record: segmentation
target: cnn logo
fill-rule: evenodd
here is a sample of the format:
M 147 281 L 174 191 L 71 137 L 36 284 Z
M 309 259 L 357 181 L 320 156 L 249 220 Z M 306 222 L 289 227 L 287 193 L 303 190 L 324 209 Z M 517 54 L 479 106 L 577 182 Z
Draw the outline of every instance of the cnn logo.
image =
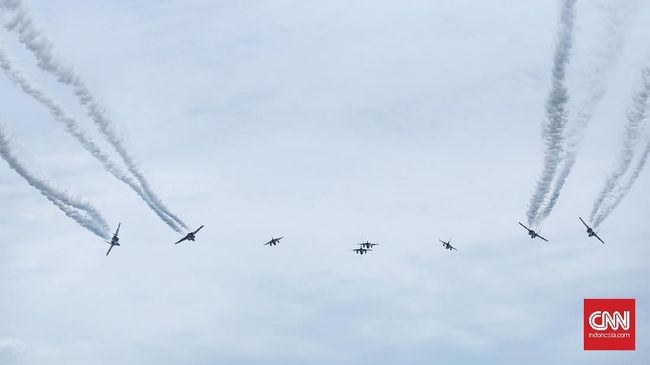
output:
M 612 314 L 608 312 L 604 311 L 594 311 L 589 317 L 589 324 L 592 329 L 599 331 L 605 331 L 609 329 L 615 330 L 615 331 L 619 329 L 619 327 L 625 330 L 629 330 L 630 324 L 630 311 L 624 311 L 623 314 L 617 311 Z
M 635 299 L 584 299 L 584 350 L 635 350 Z

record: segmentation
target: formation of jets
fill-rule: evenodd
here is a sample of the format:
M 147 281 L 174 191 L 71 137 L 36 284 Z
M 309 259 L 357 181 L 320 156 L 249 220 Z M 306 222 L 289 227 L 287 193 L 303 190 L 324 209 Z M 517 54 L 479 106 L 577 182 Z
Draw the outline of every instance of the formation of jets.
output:
M 350 250 L 358 254 L 363 255 L 373 251 L 372 248 L 379 245 L 378 243 L 373 243 L 367 241 L 357 244 L 359 247 Z M 120 231 L 121 223 L 119 223 L 116 231 L 110 241 L 106 241 L 110 246 L 106 254 L 107 257 L 113 248 L 120 245 L 118 236 Z M 195 241 L 196 235 L 205 225 L 202 225 L 194 231 L 188 233 L 182 238 L 173 244 L 180 243 L 184 241 Z M 532 229 L 519 222 L 517 223 L 526 230 L 531 239 L 538 238 L 548 243 L 548 240 Z M 588 237 L 594 237 L 604 244 L 605 242 L 598 236 L 598 232 L 595 232 L 580 216 L 579 219 L 587 229 Z M 445 250 L 458 250 L 457 248 L 451 245 L 451 238 L 447 241 L 439 240 L 442 244 Z M 276 246 L 284 236 L 276 238 L 272 237 L 269 241 L 263 245 Z
M 598 236 L 598 232 L 595 232 L 580 216 L 579 219 L 582 223 L 587 229 L 588 238 L 589 237 L 594 237 L 600 241 L 601 243 L 605 244 L 605 242 Z M 539 238 L 545 241 L 546 242 L 548 242 L 548 240 L 541 236 L 536 232 L 534 230 L 527 227 L 520 222 L 518 222 L 522 227 L 528 231 L 528 235 L 532 238 Z
M 111 241 L 106 241 L 110 246 L 106 254 L 106 256 L 108 256 L 114 246 L 120 246 L 119 239 L 118 234 L 119 236 L 119 232 L 121 225 L 121 223 L 119 223 L 116 231 L 111 239 Z M 195 238 L 196 233 L 204 227 L 203 225 L 199 227 L 199 228 L 192 232 L 190 232 L 184 237 L 180 240 L 173 244 L 177 244 L 186 240 L 191 241 L 195 241 L 196 236 Z
M 357 245 L 361 247 L 350 249 L 357 254 L 362 255 L 367 254 L 367 253 L 372 251 L 372 247 L 379 245 L 380 244 L 375 243 L 371 243 L 368 241 L 364 242 Z
M 357 254 L 362 255 L 367 254 L 367 253 L 372 251 L 372 247 L 380 245 L 377 243 L 371 243 L 367 241 L 362 243 L 356 244 L 361 247 L 350 249 Z

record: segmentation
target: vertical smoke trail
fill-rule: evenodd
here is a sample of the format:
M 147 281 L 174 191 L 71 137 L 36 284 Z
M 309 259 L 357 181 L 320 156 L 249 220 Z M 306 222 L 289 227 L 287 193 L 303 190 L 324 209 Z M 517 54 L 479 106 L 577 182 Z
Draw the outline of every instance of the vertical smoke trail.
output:
M 543 137 L 546 149 L 543 169 L 540 177 L 537 181 L 535 189 L 528 206 L 527 215 L 528 224 L 534 227 L 538 223 L 537 218 L 540 208 L 548 194 L 562 157 L 565 137 L 565 129 L 568 118 L 566 107 L 569 99 L 565 82 L 565 75 L 573 42 L 574 20 L 575 14 L 574 7 L 577 0 L 563 0 L 561 4 L 560 22 L 552 69 L 551 89 L 547 98 L 545 106 L 547 121 L 543 128 Z
M 596 228 L 601 223 L 620 201 L 627 192 L 643 167 L 646 156 L 642 156 L 640 160 L 641 163 L 632 174 L 632 179 L 625 183 L 621 184 L 621 180 L 628 171 L 633 160 L 641 132 L 641 124 L 647 117 L 648 100 L 650 96 L 650 64 L 642 70 L 641 87 L 637 94 L 633 97 L 632 104 L 626 115 L 626 123 L 624 127 L 623 141 L 616 164 L 613 170 L 606 180 L 595 202 L 591 212 L 590 219 Z M 617 187 L 624 187 L 618 192 L 616 192 Z M 607 203 L 610 201 L 615 202 L 614 205 Z
M 150 201 L 180 226 L 187 229 L 186 224 L 177 216 L 172 213 L 161 201 L 153 191 L 149 183 L 133 158 L 122 143 L 113 128 L 112 123 L 105 115 L 103 107 L 99 104 L 80 78 L 68 67 L 63 65 L 54 55 L 52 51 L 53 45 L 46 36 L 35 27 L 32 19 L 20 0 L 0 0 L 0 6 L 14 13 L 13 18 L 3 24 L 8 31 L 17 33 L 18 38 L 35 57 L 40 68 L 56 76 L 58 81 L 67 85 L 71 86 L 80 103 L 86 107 L 88 114 L 104 136 L 120 156 L 129 170 L 137 180 Z
M 38 178 L 30 172 L 18 158 L 12 148 L 7 137 L 0 126 L 0 154 L 5 161 L 9 164 L 10 168 L 17 172 L 23 178 L 69 217 L 85 228 L 104 239 L 110 239 L 110 230 L 108 225 L 98 210 L 90 204 L 79 199 L 73 197 L 61 190 L 54 187 L 44 180 Z
M 536 217 L 535 221 L 540 222 L 549 216 L 559 197 L 562 189 L 575 163 L 579 147 L 582 140 L 583 132 L 591 120 L 597 105 L 606 93 L 605 82 L 609 74 L 616 64 L 623 47 L 623 30 L 627 17 L 632 13 L 633 9 L 617 2 L 614 6 L 610 4 L 606 10 L 608 17 L 605 33 L 600 38 L 600 47 L 596 54 L 596 63 L 591 71 L 587 73 L 589 75 L 588 94 L 575 110 L 572 124 L 569 128 L 567 135 L 565 148 L 560 170 L 557 176 L 550 195 Z
M 106 170 L 119 180 L 126 184 L 139 195 L 158 216 L 175 231 L 182 233 L 176 222 L 171 219 L 154 204 L 143 191 L 139 183 L 129 176 L 117 166 L 105 152 L 87 135 L 83 131 L 75 120 L 66 114 L 61 106 L 55 102 L 53 98 L 25 77 L 24 74 L 17 69 L 10 58 L 5 52 L 0 44 L 0 66 L 10 80 L 19 87 L 26 93 L 45 106 L 52 115 L 54 119 L 64 124 L 67 132 L 77 139 L 78 142 L 101 163 Z

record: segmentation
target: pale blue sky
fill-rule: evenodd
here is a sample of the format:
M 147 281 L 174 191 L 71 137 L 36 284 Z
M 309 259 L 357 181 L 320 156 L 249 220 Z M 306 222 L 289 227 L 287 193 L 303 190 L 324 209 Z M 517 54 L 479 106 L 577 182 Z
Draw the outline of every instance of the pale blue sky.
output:
M 193 244 L 173 246 L 179 236 L 161 222 L 131 190 L 111 177 L 36 103 L 0 76 L 0 118 L 23 157 L 35 171 L 97 205 L 113 226 L 122 221 L 121 245 L 105 258 L 106 244 L 71 221 L 0 162 L 0 230 L 3 236 L 0 270 L 0 363 L 13 365 L 248 364 L 644 364 L 648 357 L 648 275 L 650 196 L 644 192 L 650 181 L 645 172 L 622 204 L 601 227 L 606 246 L 587 236 L 576 217 L 587 214 L 604 178 L 613 164 L 625 111 L 648 53 L 650 4 L 640 3 L 626 30 L 624 52 L 608 83 L 609 89 L 585 135 L 576 167 L 543 231 L 551 243 L 530 240 L 519 226 L 541 166 L 541 128 L 559 7 L 554 1 L 199 1 L 61 1 L 29 1 L 34 16 L 56 46 L 55 51 L 82 76 L 104 105 L 166 204 L 193 226 L 206 225 Z M 582 300 L 586 297 L 632 297 L 637 299 L 637 352 L 583 352 L 582 348 Z M 605 0 L 578 3 L 575 55 L 569 70 L 570 93 L 576 93 L 603 21 Z M 0 40 L 30 76 L 56 96 L 93 134 L 98 135 L 67 89 L 42 72 L 13 36 L 2 30 Z M 354 256 L 348 249 L 367 239 L 382 244 L 371 256 Z M 460 251 L 448 254 L 436 240 L 451 237 Z M 287 237 L 276 247 L 261 246 L 273 235 Z

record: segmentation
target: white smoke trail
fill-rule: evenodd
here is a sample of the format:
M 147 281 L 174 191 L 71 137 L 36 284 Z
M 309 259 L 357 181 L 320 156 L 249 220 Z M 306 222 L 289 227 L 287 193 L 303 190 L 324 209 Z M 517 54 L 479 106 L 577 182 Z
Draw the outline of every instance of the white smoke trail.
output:
M 561 167 L 553 185 L 552 190 L 536 216 L 535 221 L 540 223 L 549 216 L 559 198 L 561 190 L 571 172 L 574 165 L 583 134 L 591 119 L 597 106 L 606 92 L 605 84 L 608 77 L 617 62 L 624 44 L 623 31 L 627 19 L 635 8 L 617 2 L 606 5 L 607 22 L 604 33 L 599 38 L 599 48 L 595 53 L 595 63 L 587 74 L 589 78 L 587 87 L 588 93 L 584 99 L 580 102 L 573 115 L 572 122 L 568 129 L 561 161 Z
M 645 146 L 638 161 L 625 181 L 621 183 L 612 191 L 610 195 L 602 204 L 599 213 L 593 223 L 594 229 L 598 228 L 600 225 L 607 217 L 619 204 L 629 191 L 640 175 L 650 154 L 650 141 L 648 141 Z
M 647 155 L 647 151 L 642 153 L 639 163 L 626 182 L 621 182 L 633 161 L 641 133 L 642 123 L 647 117 L 648 100 L 650 96 L 650 63 L 642 70 L 641 87 L 637 94 L 633 97 L 632 104 L 626 115 L 626 122 L 624 128 L 622 145 L 615 165 L 613 170 L 606 180 L 595 202 L 591 212 L 590 219 L 595 227 L 599 226 L 602 222 L 614 209 L 629 190 L 643 168 Z
M 166 207 L 153 191 L 148 181 L 141 171 L 134 158 L 128 151 L 114 130 L 112 121 L 105 115 L 103 107 L 99 104 L 83 82 L 74 72 L 71 68 L 64 65 L 52 53 L 53 44 L 35 25 L 29 13 L 23 5 L 21 0 L 0 0 L 0 7 L 10 11 L 13 17 L 4 22 L 5 30 L 16 33 L 20 42 L 34 55 L 40 68 L 56 76 L 58 81 L 71 87 L 79 101 L 87 109 L 87 113 L 107 140 L 123 160 L 128 169 L 139 183 L 148 198 L 157 208 L 180 226 L 187 229 L 186 224 Z
M 29 171 L 17 156 L 4 132 L 2 127 L 0 127 L 0 154 L 4 160 L 8 163 L 9 167 L 15 171 L 44 196 L 68 216 L 78 223 L 78 224 L 104 239 L 110 239 L 110 228 L 101 214 L 94 206 L 80 199 L 76 198 L 53 186 L 45 180 L 37 177 Z
M 565 130 L 568 118 L 566 107 L 569 99 L 565 81 L 566 68 L 569 62 L 573 39 L 575 11 L 574 10 L 576 0 L 563 0 L 561 4 L 560 19 L 552 70 L 551 89 L 547 98 L 545 106 L 547 120 L 543 128 L 543 138 L 545 145 L 545 155 L 542 173 L 537 182 L 526 213 L 529 226 L 535 226 L 539 223 L 536 219 L 539 211 L 548 194 L 562 157 L 565 137 Z
M 11 59 L 6 53 L 0 44 L 0 66 L 9 79 L 26 93 L 45 106 L 54 118 L 56 120 L 64 124 L 67 132 L 77 139 L 78 142 L 101 163 L 106 170 L 119 180 L 126 184 L 139 195 L 158 216 L 175 231 L 182 233 L 180 227 L 154 204 L 143 191 L 139 183 L 132 178 L 127 174 L 115 163 L 111 159 L 79 126 L 76 120 L 66 114 L 62 107 L 50 96 L 43 90 L 32 82 L 19 70 L 15 66 Z

